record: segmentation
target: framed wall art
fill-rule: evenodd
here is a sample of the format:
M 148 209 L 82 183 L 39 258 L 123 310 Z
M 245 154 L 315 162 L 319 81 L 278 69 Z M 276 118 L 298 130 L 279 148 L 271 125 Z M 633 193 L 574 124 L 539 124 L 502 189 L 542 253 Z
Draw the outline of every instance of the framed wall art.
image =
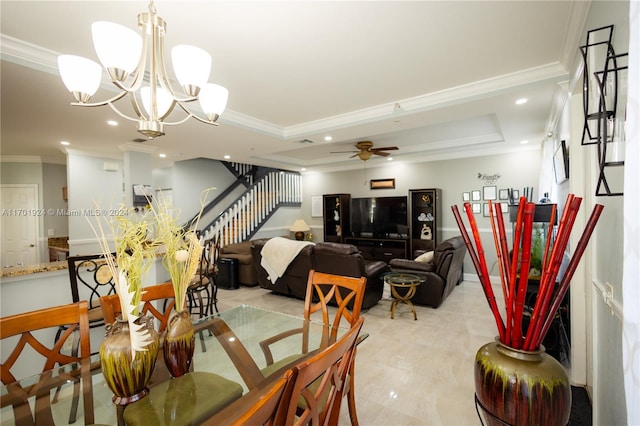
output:
M 394 189 L 395 187 L 395 178 L 391 178 L 389 179 L 371 179 L 370 182 L 370 189 Z
M 480 201 L 481 199 L 481 191 L 479 190 L 473 190 L 471 193 L 471 200 L 474 201 Z
M 490 200 L 496 200 L 497 198 L 497 187 L 495 186 L 484 186 L 483 189 L 483 200 L 487 201 Z
M 562 140 L 556 149 L 554 153 L 553 160 L 554 171 L 556 183 L 559 184 L 569 179 L 569 158 L 566 144 L 565 140 Z

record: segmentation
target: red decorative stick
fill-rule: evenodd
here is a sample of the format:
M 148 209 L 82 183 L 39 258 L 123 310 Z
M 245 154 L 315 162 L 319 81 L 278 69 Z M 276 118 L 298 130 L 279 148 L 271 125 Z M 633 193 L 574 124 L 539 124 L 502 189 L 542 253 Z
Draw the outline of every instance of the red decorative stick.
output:
M 486 269 L 486 262 L 483 255 L 481 258 L 477 254 L 467 232 L 460 214 L 456 205 L 453 205 L 452 210 L 462 236 L 469 251 L 470 256 L 477 272 L 488 303 L 497 325 L 500 340 L 504 341 L 505 335 L 505 331 L 503 322 L 499 312 L 493 291 Z M 475 236 L 478 235 L 477 226 L 473 217 L 470 204 L 467 201 L 464 206 L 470 221 L 470 225 Z M 476 240 L 477 245 L 479 242 L 479 236 Z M 480 242 L 479 247 L 483 248 Z M 484 268 L 481 263 L 484 263 Z
M 541 274 L 543 270 L 544 272 L 547 262 L 549 249 L 552 238 L 553 232 L 553 228 L 555 221 L 556 211 L 557 207 L 554 203 L 552 206 L 552 210 L 548 228 L 547 237 L 547 241 L 546 241 L 544 254 L 542 259 Z
M 536 204 L 527 202 L 525 206 L 523 218 L 523 232 L 522 253 L 519 276 L 519 282 L 517 288 L 517 292 L 514 298 L 514 314 L 512 336 L 512 347 L 516 349 L 521 349 L 523 344 L 522 325 L 522 319 L 527 288 L 530 264 L 531 244 L 531 237 L 533 225 L 533 218 Z
M 570 284 L 572 278 L 598 221 L 604 206 L 597 203 L 593 209 L 584 231 L 578 243 L 563 277 L 558 290 L 554 297 L 538 338 L 538 342 L 533 342 L 538 346 L 541 344 L 552 322 L 556 312 L 565 296 Z
M 582 198 L 570 195 L 565 206 L 565 210 L 563 213 L 563 218 L 560 222 L 558 237 L 553 247 L 550 263 L 547 269 L 541 278 L 541 283 L 535 306 L 533 311 L 529 328 L 527 332 L 525 346 L 525 350 L 533 350 L 537 348 L 534 344 L 539 338 L 542 325 L 542 318 L 546 317 L 549 305 L 556 283 L 556 279 L 569 239 L 570 233 L 581 203 Z
M 506 302 L 507 316 L 507 341 L 502 341 L 507 345 L 511 345 L 511 338 L 514 313 L 514 300 L 516 292 L 517 272 L 517 268 L 519 257 L 519 250 L 521 238 L 522 220 L 524 213 L 524 208 L 526 201 L 526 197 L 520 197 L 514 237 L 513 240 L 513 244 L 509 282 L 510 284 L 508 298 Z
M 489 207 L 490 219 L 494 241 L 497 257 L 498 266 L 499 266 L 500 277 L 504 300 L 508 299 L 507 298 L 507 290 L 506 285 L 505 274 L 502 267 L 501 249 L 499 239 L 499 234 L 496 230 L 496 226 L 494 214 L 494 205 L 490 199 L 489 201 Z M 498 212 L 495 213 L 499 217 L 502 215 Z M 499 202 L 495 207 L 499 209 Z
M 500 243 L 500 249 L 502 254 L 498 256 L 498 259 L 502 258 L 502 263 L 500 266 L 505 278 L 505 286 L 506 288 L 504 301 L 508 300 L 509 278 L 509 253 L 506 233 L 502 213 L 501 204 L 497 203 L 495 206 L 496 211 L 499 235 Z

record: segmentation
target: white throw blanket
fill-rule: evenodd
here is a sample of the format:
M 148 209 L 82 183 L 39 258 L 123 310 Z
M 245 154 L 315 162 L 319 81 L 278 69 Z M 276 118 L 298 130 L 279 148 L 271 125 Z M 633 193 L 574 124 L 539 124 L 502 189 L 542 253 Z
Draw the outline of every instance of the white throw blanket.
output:
M 314 244 L 311 242 L 290 240 L 282 237 L 275 237 L 268 240 L 264 245 L 261 252 L 262 257 L 261 261 L 261 265 L 266 271 L 269 280 L 273 283 L 282 276 L 291 262 L 305 246 Z

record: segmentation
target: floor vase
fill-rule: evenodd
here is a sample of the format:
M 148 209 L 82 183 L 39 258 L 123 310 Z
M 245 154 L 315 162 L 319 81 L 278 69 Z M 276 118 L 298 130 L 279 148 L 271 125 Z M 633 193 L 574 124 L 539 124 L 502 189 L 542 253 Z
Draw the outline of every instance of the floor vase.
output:
M 142 324 L 151 337 L 151 342 L 146 347 L 146 351 L 136 351 L 134 358 L 132 351 L 129 323 L 119 318 L 112 324 L 107 324 L 105 338 L 100 347 L 100 359 L 103 375 L 106 383 L 114 395 L 113 402 L 118 405 L 125 405 L 143 398 L 149 393 L 148 385 L 155 367 L 159 348 L 159 337 L 153 326 L 153 318 L 144 316 L 137 319 L 136 324 Z
M 172 377 L 178 377 L 187 373 L 190 369 L 195 347 L 195 331 L 188 311 L 180 311 L 172 314 L 168 322 L 167 329 L 163 345 L 163 354 L 166 366 Z
M 476 402 L 479 415 L 486 425 L 552 425 L 565 426 L 568 422 L 571 409 L 571 390 L 568 376 L 563 366 L 556 360 L 545 352 L 543 347 L 537 351 L 526 351 L 514 349 L 504 345 L 497 340 L 481 347 L 476 354 L 474 370 L 475 380 Z

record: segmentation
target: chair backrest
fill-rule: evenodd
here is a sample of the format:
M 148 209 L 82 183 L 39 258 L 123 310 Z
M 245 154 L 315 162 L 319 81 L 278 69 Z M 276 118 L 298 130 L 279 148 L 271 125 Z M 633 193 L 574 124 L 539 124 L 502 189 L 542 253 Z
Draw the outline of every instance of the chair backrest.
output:
M 366 277 L 361 277 L 357 278 L 319 272 L 312 270 L 309 273 L 307 285 L 307 291 L 305 299 L 304 316 L 307 319 L 312 319 L 312 315 L 316 312 L 321 311 L 323 323 L 329 326 L 335 327 L 339 327 L 340 323 L 343 318 L 349 323 L 349 326 L 353 326 L 359 319 L 366 285 Z M 329 305 L 332 301 L 332 309 L 337 308 L 334 316 L 330 319 Z
M 366 276 L 366 270 L 364 258 L 358 248 L 354 245 L 329 242 L 320 242 L 315 244 L 313 252 L 314 270 L 324 272 L 330 272 L 334 274 L 355 277 Z
M 105 261 L 105 256 L 101 254 L 92 255 L 72 256 L 67 259 L 70 282 L 73 302 L 77 302 L 81 300 L 87 300 L 89 310 L 99 310 L 99 300 L 102 295 L 116 294 L 115 281 Z M 101 318 L 94 318 L 91 314 L 91 326 L 95 327 L 105 323 Z
M 217 270 L 217 263 L 219 256 L 219 252 L 220 248 L 216 237 L 214 237 L 204 241 L 203 248 L 203 253 L 204 261 L 206 265 L 205 270 L 209 277 L 215 277 Z
M 360 318 L 349 331 L 334 343 L 309 359 L 303 361 L 296 366 L 297 377 L 294 383 L 290 400 L 286 413 L 284 424 L 289 425 L 299 425 L 310 424 L 314 425 L 327 424 L 338 424 L 338 420 L 341 402 L 347 385 L 347 378 L 358 338 L 364 319 Z
M 284 424 L 284 420 L 286 415 L 297 373 L 297 369 L 290 369 L 270 387 L 263 391 L 255 389 L 245 396 L 244 404 L 248 406 L 242 414 L 235 419 L 231 424 L 234 426 L 253 425 L 251 426 L 278 425 Z
M 24 350 L 28 345 L 45 359 L 42 372 L 47 372 L 56 366 L 77 363 L 82 364 L 83 376 L 85 422 L 93 423 L 93 399 L 91 390 L 90 365 L 89 361 L 91 356 L 88 305 L 85 300 L 77 303 L 47 308 L 0 318 L 0 341 L 11 337 L 19 336 L 14 348 L 6 358 L 4 363 L 0 364 L 0 374 L 2 383 L 6 385 L 15 384 L 9 388 L 16 417 L 24 415 L 25 411 L 31 415 L 28 399 L 36 395 L 35 412 L 37 424 L 54 424 L 50 407 L 50 396 L 48 392 L 43 392 L 43 388 L 48 381 L 50 372 L 43 375 L 43 385 L 37 384 L 23 388 L 16 383 L 16 378 L 11 371 L 21 355 L 26 354 Z M 79 336 L 80 354 L 67 354 L 62 351 L 67 341 L 73 341 L 76 332 Z M 40 334 L 36 331 L 54 328 L 64 326 L 64 331 L 52 345 L 48 344 L 53 341 L 46 333 Z M 59 380 L 54 387 L 60 384 Z
M 141 296 L 141 302 L 144 302 L 141 312 L 142 314 L 151 313 L 158 321 L 158 333 L 166 330 L 167 324 L 170 316 L 175 305 L 175 297 L 172 282 L 144 287 Z M 122 311 L 119 298 L 117 294 L 113 294 L 100 297 L 100 303 L 105 322 L 109 324 L 115 322 L 116 318 Z M 159 309 L 154 302 L 165 301 L 162 309 Z

